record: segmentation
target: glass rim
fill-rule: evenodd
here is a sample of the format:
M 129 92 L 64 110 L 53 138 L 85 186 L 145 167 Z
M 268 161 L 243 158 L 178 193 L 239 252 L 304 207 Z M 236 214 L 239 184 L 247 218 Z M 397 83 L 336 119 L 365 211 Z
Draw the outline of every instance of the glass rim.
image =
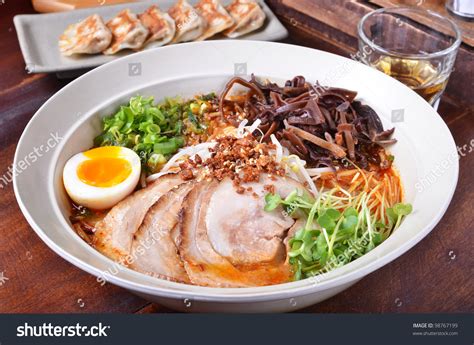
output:
M 383 53 L 390 56 L 411 58 L 416 59 L 429 59 L 447 55 L 459 48 L 461 41 L 461 31 L 455 22 L 434 11 L 416 8 L 414 7 L 388 7 L 386 8 L 381 8 L 370 12 L 364 15 L 359 22 L 357 28 L 359 38 L 372 49 Z M 422 13 L 426 14 L 427 13 L 448 23 L 454 32 L 455 41 L 448 47 L 442 50 L 433 53 L 423 54 L 414 54 L 402 53 L 391 50 L 374 43 L 373 41 L 368 38 L 363 29 L 363 26 L 368 18 L 375 14 L 386 13 L 392 13 L 397 14 L 396 11 L 401 11 L 405 11 Z

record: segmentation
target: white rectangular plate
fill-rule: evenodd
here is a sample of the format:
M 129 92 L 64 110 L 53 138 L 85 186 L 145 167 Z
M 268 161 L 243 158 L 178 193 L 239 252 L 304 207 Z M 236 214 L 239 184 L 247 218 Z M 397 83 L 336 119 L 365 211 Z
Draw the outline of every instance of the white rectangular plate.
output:
M 156 4 L 163 10 L 167 10 L 177 1 L 171 0 L 161 0 L 159 1 L 148 1 L 83 9 L 57 13 L 26 15 L 18 15 L 14 17 L 14 22 L 27 71 L 33 73 L 56 72 L 92 68 L 135 52 L 131 50 L 122 51 L 112 56 L 108 56 L 101 54 L 66 57 L 59 52 L 58 39 L 68 25 L 78 22 L 92 14 L 99 14 L 106 21 L 114 17 L 120 10 L 128 8 L 135 13 L 141 13 L 152 4 Z M 263 1 L 259 1 L 267 17 L 264 26 L 259 30 L 241 37 L 250 40 L 262 40 L 273 41 L 285 38 L 289 34 L 285 28 Z M 222 0 L 223 5 L 229 4 L 232 0 Z M 191 0 L 190 4 L 194 4 L 198 0 Z

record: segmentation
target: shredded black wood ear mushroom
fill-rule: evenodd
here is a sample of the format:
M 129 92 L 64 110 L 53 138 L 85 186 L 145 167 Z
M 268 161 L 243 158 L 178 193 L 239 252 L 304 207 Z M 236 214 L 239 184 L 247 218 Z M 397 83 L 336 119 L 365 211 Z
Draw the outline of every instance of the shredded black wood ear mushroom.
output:
M 251 123 L 258 119 L 261 120 L 259 127 L 263 134 L 261 140 L 268 142 L 272 134 L 291 152 L 306 160 L 309 167 L 332 166 L 347 166 L 347 158 L 362 168 L 375 168 L 386 169 L 390 167 L 391 162 L 382 145 L 392 144 L 396 142 L 392 137 L 395 128 L 385 130 L 377 113 L 370 107 L 356 100 L 357 92 L 350 90 L 308 83 L 302 75 L 287 81 L 283 87 L 268 81 L 260 81 L 253 74 L 249 81 L 234 76 L 226 85 L 219 98 L 219 110 L 225 120 L 235 125 L 245 118 Z M 234 99 L 228 97 L 232 88 L 237 83 L 248 89 L 246 96 Z
M 234 77 L 227 83 L 224 89 L 219 98 L 219 110 L 224 117 L 224 102 L 228 94 L 232 88 L 235 84 L 239 84 L 251 90 L 247 94 L 246 103 L 250 101 L 253 94 L 255 94 L 259 99 L 261 101 L 265 104 L 267 103 L 266 98 L 263 93 L 258 87 L 251 83 L 239 77 Z

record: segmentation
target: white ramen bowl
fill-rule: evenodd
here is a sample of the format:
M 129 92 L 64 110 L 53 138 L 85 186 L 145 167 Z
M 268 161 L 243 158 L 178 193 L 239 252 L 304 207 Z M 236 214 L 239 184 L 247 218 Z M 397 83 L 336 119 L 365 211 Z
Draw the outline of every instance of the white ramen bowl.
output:
M 98 277 L 98 284 L 108 282 L 125 288 L 147 299 L 175 309 L 190 311 L 236 312 L 278 312 L 295 310 L 317 303 L 344 290 L 365 276 L 400 256 L 426 236 L 440 220 L 450 203 L 458 179 L 458 161 L 455 143 L 446 125 L 432 107 L 406 86 L 380 72 L 354 61 L 332 54 L 308 48 L 276 43 L 248 41 L 210 41 L 172 46 L 142 52 L 125 57 L 102 66 L 73 81 L 48 100 L 37 112 L 27 126 L 18 144 L 14 162 L 17 172 L 14 181 L 15 194 L 21 209 L 32 228 L 49 247 L 62 257 L 76 266 Z M 219 92 L 235 72 L 245 73 L 245 71 L 280 82 L 302 74 L 308 81 L 356 90 L 359 99 L 371 106 L 380 116 L 386 128 L 396 126 L 395 135 L 399 142 L 390 148 L 405 188 L 405 200 L 413 205 L 413 211 L 391 237 L 366 255 L 344 266 L 317 278 L 264 287 L 248 288 L 212 288 L 188 285 L 157 279 L 126 268 L 122 268 L 87 244 L 74 232 L 68 219 L 69 205 L 62 183 L 61 174 L 66 161 L 76 153 L 89 149 L 93 144 L 92 140 L 101 130 L 101 118 L 112 113 L 134 95 L 153 95 L 157 101 L 169 96 L 190 97 L 198 93 Z M 42 145 L 42 155 L 23 170 L 18 168 Z M 62 137 L 58 144 L 52 145 L 48 139 L 55 135 Z

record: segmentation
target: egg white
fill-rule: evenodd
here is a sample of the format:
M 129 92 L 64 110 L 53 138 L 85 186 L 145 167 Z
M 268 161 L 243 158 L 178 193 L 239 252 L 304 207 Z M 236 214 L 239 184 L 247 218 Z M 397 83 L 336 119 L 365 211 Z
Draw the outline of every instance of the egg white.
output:
M 117 157 L 127 160 L 130 164 L 132 169 L 130 174 L 125 180 L 118 184 L 110 187 L 98 187 L 89 185 L 80 180 L 77 173 L 79 165 L 85 161 L 91 159 L 83 153 L 79 153 L 70 158 L 66 164 L 63 171 L 63 183 L 68 194 L 73 201 L 78 204 L 92 209 L 99 210 L 107 209 L 112 207 L 127 196 L 133 192 L 140 178 L 141 168 L 140 158 L 134 151 L 127 148 L 122 147 Z

